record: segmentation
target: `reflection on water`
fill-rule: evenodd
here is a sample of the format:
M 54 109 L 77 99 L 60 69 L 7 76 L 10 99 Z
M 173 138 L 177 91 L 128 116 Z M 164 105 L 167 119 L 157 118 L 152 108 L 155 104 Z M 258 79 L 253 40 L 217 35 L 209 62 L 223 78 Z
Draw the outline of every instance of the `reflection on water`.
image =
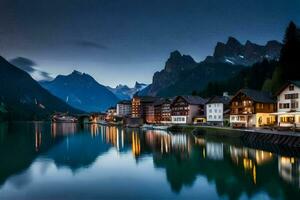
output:
M 274 147 L 277 152 L 256 149 L 239 141 L 222 140 L 208 137 L 196 137 L 190 134 L 175 134 L 153 130 L 144 131 L 137 129 L 124 129 L 120 127 L 102 126 L 94 124 L 82 126 L 71 123 L 62 124 L 34 123 L 18 123 L 14 124 L 0 124 L 0 198 L 26 198 L 30 199 L 49 198 L 80 198 L 80 194 L 86 194 L 82 198 L 89 197 L 125 198 L 140 197 L 187 198 L 204 197 L 213 199 L 220 198 L 238 199 L 243 198 L 254 198 L 279 199 L 294 198 L 300 195 L 300 158 L 287 154 L 286 148 L 282 152 L 280 147 Z M 60 182 L 64 183 L 64 190 L 57 186 Z M 89 185 L 89 188 L 78 186 L 84 183 Z M 133 196 L 128 196 L 130 190 L 134 190 Z M 120 188 L 118 193 L 113 192 L 116 188 Z M 102 185 L 103 190 L 99 190 L 98 185 Z M 290 152 L 295 152 L 299 149 L 291 149 Z M 71 170 L 71 174 L 66 169 Z
M 279 156 L 278 161 L 278 168 L 280 176 L 287 182 L 291 183 L 299 187 L 300 189 L 300 162 L 299 158 Z

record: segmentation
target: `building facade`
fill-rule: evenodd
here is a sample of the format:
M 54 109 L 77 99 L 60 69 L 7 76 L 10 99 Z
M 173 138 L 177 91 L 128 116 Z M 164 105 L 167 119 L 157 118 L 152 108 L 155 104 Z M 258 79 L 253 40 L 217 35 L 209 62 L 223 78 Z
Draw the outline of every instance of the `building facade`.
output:
M 288 81 L 277 93 L 277 104 L 278 112 L 274 115 L 277 115 L 278 119 L 277 121 L 279 126 L 284 127 L 300 127 L 300 109 L 299 105 L 300 99 L 300 81 Z
M 230 104 L 230 123 L 232 127 L 257 127 L 273 125 L 275 123 L 276 119 L 274 115 L 272 115 L 276 110 L 276 104 L 269 93 L 248 89 L 243 89 L 238 91 L 236 95 L 231 99 Z
M 195 118 L 199 118 L 203 116 L 204 114 L 204 107 L 206 102 L 203 98 L 196 96 L 178 96 L 173 99 L 173 100 L 171 104 L 171 123 L 176 124 L 189 124 L 193 123 Z
M 226 96 L 214 96 L 216 97 L 212 97 L 206 104 L 206 115 L 207 123 L 213 125 L 219 125 L 223 126 L 224 124 L 224 120 L 229 118 L 228 114 L 229 108 L 230 97 Z
M 171 122 L 171 100 L 169 99 L 160 99 L 154 103 L 154 109 L 155 123 L 162 124 L 172 123 Z
M 132 112 L 132 106 L 131 101 L 124 100 L 119 102 L 118 103 L 116 107 L 116 114 L 119 116 L 123 117 L 130 116 Z
M 144 96 L 134 96 L 132 100 L 132 110 L 131 114 L 132 118 L 140 118 L 142 119 L 144 123 L 154 123 L 154 102 L 158 99 L 154 97 Z

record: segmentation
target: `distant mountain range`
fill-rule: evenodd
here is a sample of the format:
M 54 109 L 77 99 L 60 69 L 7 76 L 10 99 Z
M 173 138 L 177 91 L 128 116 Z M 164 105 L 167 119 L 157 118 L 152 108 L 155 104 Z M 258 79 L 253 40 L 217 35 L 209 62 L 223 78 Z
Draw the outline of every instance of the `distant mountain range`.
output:
M 100 84 L 91 76 L 87 74 L 76 71 L 74 71 L 68 75 L 58 75 L 54 80 L 50 81 L 46 81 L 40 82 L 42 86 L 56 96 L 60 98 L 67 103 L 72 106 L 76 108 L 81 109 L 88 112 L 94 112 L 105 111 L 108 107 L 116 105 L 119 100 L 115 95 L 104 86 Z
M 60 99 L 54 96 L 42 87 L 27 73 L 16 67 L 0 56 L 0 83 L 1 81 L 0 90 L 0 103 L 5 109 L 8 113 L 7 114 L 8 119 L 13 120 L 26 120 L 45 119 L 49 119 L 50 115 L 56 111 L 61 112 L 79 113 L 82 111 L 75 109 L 64 102 Z
M 218 42 L 215 48 L 213 56 L 208 56 L 204 61 L 197 63 L 190 55 L 183 55 L 178 51 L 172 52 L 166 62 L 163 70 L 156 72 L 153 76 L 152 84 L 149 85 L 136 82 L 135 86 L 131 88 L 125 85 L 119 85 L 115 88 L 107 87 L 100 84 L 92 77 L 87 74 L 75 71 L 68 75 L 59 75 L 53 80 L 40 82 L 40 84 L 31 78 L 30 75 L 6 61 L 4 58 L 0 57 L 0 77 L 1 83 L 5 83 L 0 86 L 0 100 L 1 110 L 7 111 L 11 119 L 20 119 L 24 120 L 47 118 L 55 111 L 77 113 L 81 110 L 89 112 L 104 111 L 109 107 L 114 105 L 121 99 L 131 99 L 136 92 L 141 95 L 158 96 L 173 96 L 177 95 L 190 94 L 196 91 L 201 91 L 210 81 L 221 81 L 236 76 L 246 66 L 250 66 L 265 59 L 272 60 L 279 60 L 282 44 L 276 41 L 270 41 L 264 45 L 258 45 L 248 41 L 244 45 L 233 37 L 229 37 L 228 41 L 225 43 Z
M 127 100 L 132 98 L 134 94 L 142 90 L 148 86 L 147 84 L 141 83 L 136 82 L 133 88 L 131 88 L 126 85 L 121 85 L 121 84 L 116 87 L 117 88 L 112 88 L 108 86 L 107 87 L 110 91 L 114 93 L 118 98 L 123 100 Z
M 232 77 L 245 67 L 261 61 L 264 59 L 273 60 L 278 60 L 280 55 L 282 44 L 276 41 L 270 41 L 264 46 L 258 45 L 247 41 L 245 45 L 242 45 L 239 41 L 230 36 L 226 44 L 219 42 L 216 46 L 213 56 L 208 56 L 203 62 L 197 63 L 190 55 L 182 55 L 179 51 L 175 51 L 170 54 L 170 56 L 166 62 L 163 70 L 155 73 L 151 84 L 143 90 L 139 92 L 140 95 L 161 96 L 172 96 L 184 94 L 190 94 L 194 91 L 198 91 L 204 88 L 210 82 L 223 80 Z
M 227 63 L 231 64 L 240 65 L 250 66 L 258 62 L 264 61 L 262 59 L 274 60 L 278 60 L 280 56 L 280 52 L 283 45 L 277 41 L 272 40 L 267 42 L 266 45 L 260 45 L 253 43 L 248 40 L 244 45 L 242 44 L 236 39 L 232 37 L 229 37 L 227 43 L 218 42 L 215 48 L 213 56 L 208 56 L 204 62 L 211 63 Z

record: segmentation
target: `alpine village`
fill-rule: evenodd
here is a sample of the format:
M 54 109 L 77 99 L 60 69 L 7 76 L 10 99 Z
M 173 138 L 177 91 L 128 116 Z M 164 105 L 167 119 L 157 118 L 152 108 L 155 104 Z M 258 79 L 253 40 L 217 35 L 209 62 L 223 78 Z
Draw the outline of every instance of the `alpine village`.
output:
M 48 199 L 52 200 L 137 199 L 230 199 L 300 199 L 300 13 L 293 18 L 278 21 L 274 13 L 288 16 L 300 4 L 295 1 L 290 5 L 286 1 L 256 2 L 269 7 L 258 7 L 255 0 L 231 3 L 227 1 L 176 1 L 121 1 L 113 0 L 93 1 L 30 1 L 4 0 L 0 5 L 0 65 L 0 200 L 23 200 Z M 222 17 L 232 18 L 230 24 Z M 215 7 L 227 8 L 224 12 Z
M 200 127 L 206 127 L 226 130 L 233 129 L 268 134 L 276 136 L 287 136 L 300 134 L 300 103 L 300 31 L 292 21 L 287 27 L 284 39 L 282 44 L 276 41 L 269 41 L 264 47 L 247 41 L 245 46 L 231 36 L 225 44 L 220 42 L 216 45 L 213 56 L 208 56 L 204 61 L 197 63 L 189 55 L 183 55 L 178 51 L 172 52 L 163 70 L 154 74 L 153 83 L 149 85 L 137 83 L 134 88 L 120 85 L 116 88 L 105 87 L 97 83 L 92 77 L 87 74 L 76 71 L 67 76 L 60 75 L 51 81 L 35 82 L 30 93 L 26 95 L 29 85 L 21 85 L 16 81 L 10 83 L 6 76 L 1 75 L 1 82 L 6 84 L 1 86 L 1 99 L 0 116 L 2 121 L 19 120 L 50 120 L 54 122 L 67 122 L 87 124 L 91 123 L 109 125 L 120 125 L 124 127 L 179 131 L 183 129 L 188 129 L 196 131 Z M 86 82 L 102 87 L 97 97 L 90 97 L 94 100 L 98 98 L 99 102 L 94 102 L 87 97 L 81 101 L 82 105 L 71 99 L 72 91 L 82 87 Z M 12 76 L 20 77 L 19 80 L 32 79 L 15 66 L 19 64 L 14 60 L 9 63 L 1 57 L 1 74 L 8 74 Z M 17 103 L 13 104 L 12 98 L 20 98 Z M 74 79 L 67 87 L 65 82 Z M 49 92 L 55 95 L 48 98 Z M 14 84 L 19 86 L 13 88 Z M 35 80 L 28 80 L 29 83 Z

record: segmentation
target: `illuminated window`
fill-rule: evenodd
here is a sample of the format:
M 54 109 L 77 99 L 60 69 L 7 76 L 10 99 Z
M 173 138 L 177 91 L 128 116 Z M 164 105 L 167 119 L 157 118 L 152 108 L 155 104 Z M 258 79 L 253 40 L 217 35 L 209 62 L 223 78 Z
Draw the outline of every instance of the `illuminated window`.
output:
M 295 120 L 294 117 L 280 117 L 280 122 L 285 123 L 294 123 Z

